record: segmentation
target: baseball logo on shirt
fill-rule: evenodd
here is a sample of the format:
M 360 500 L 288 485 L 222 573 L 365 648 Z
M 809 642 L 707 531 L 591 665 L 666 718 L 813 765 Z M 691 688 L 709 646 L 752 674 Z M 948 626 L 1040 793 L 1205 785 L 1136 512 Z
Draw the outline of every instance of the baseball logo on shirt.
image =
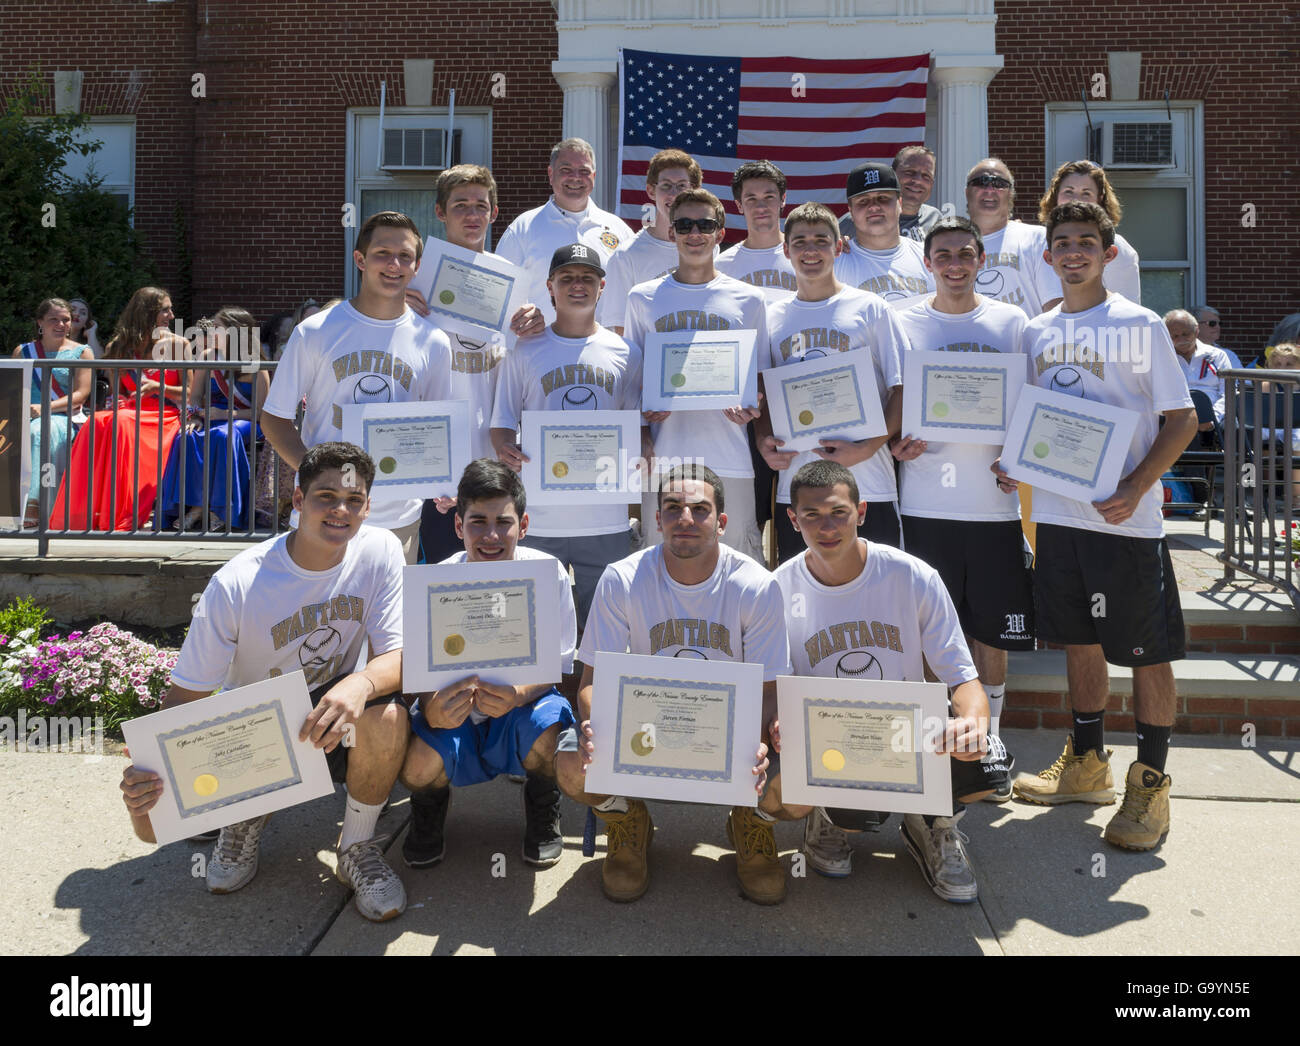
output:
M 339 651 L 342 644 L 341 634 L 333 627 L 325 626 L 315 630 L 304 639 L 298 651 L 299 660 L 304 668 L 309 670 L 323 668 Z
M 997 269 L 987 268 L 980 272 L 976 279 L 976 285 L 978 292 L 984 295 L 996 297 L 1002 293 L 1005 286 L 1005 275 Z
M 693 648 L 684 647 L 675 652 L 673 657 L 678 658 L 697 659 L 708 660 L 707 655 L 701 651 Z
M 857 679 L 868 679 L 883 680 L 883 670 L 878 660 L 866 651 L 856 650 L 847 652 L 840 657 L 835 667 L 836 678 Z
M 1084 389 L 1080 371 L 1072 367 L 1064 367 L 1055 371 L 1050 378 L 1049 390 L 1078 398 L 1084 398 Z
M 391 388 L 387 380 L 379 375 L 369 374 L 358 379 L 353 391 L 353 402 L 360 404 L 384 402 L 390 402 L 392 398 Z
M 565 390 L 561 403 L 561 410 L 597 410 L 597 399 L 595 391 L 590 387 L 582 385 L 576 385 Z

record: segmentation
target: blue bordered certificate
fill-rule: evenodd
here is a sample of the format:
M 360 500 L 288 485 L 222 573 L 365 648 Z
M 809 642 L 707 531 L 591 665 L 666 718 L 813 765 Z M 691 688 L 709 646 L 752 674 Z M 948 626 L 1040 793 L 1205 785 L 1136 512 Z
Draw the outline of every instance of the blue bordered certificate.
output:
M 782 451 L 804 451 L 819 447 L 822 438 L 861 440 L 883 435 L 887 432 L 872 354 L 868 351 L 856 351 L 811 359 L 797 360 L 762 372 L 763 386 L 768 400 L 773 434 L 783 441 Z
M 757 805 L 753 768 L 761 731 L 763 665 L 602 652 L 596 655 L 591 716 L 595 753 L 587 772 L 588 787 L 597 792 L 642 797 L 749 806 Z
M 950 756 L 935 754 L 947 720 L 947 689 L 941 684 L 829 678 L 784 676 L 777 679 L 779 719 L 782 737 L 782 795 L 785 802 L 909 813 L 948 815 L 952 813 Z
M 403 660 L 403 687 L 409 693 L 430 691 L 475 674 L 488 682 L 514 685 L 557 682 L 561 679 L 558 625 L 550 594 L 555 583 L 555 565 L 550 559 L 491 563 L 464 563 L 405 567 L 403 582 L 404 645 Z
M 1006 436 L 1001 465 L 1011 477 L 1079 501 L 1094 502 L 1110 497 L 1118 487 L 1139 416 L 1131 410 L 1045 390 L 1035 386 L 1025 386 Z
M 149 815 L 159 845 L 331 794 L 333 787 L 323 750 L 298 740 L 298 734 L 312 707 L 302 672 L 296 672 L 166 709 L 122 724 L 135 766 L 157 773 L 163 780 L 163 796 Z
M 904 392 L 902 432 L 915 438 L 945 442 L 977 443 L 1001 446 L 1025 380 L 1025 357 L 1019 353 L 959 353 L 913 349 L 904 355 Z
M 343 438 L 360 445 L 375 461 L 376 471 L 371 491 L 381 497 L 431 498 L 437 496 L 454 496 L 460 476 L 470 459 L 468 410 L 465 401 L 436 401 L 358 405 L 343 409 Z
M 509 323 L 515 312 L 523 305 L 529 281 L 524 270 L 500 258 L 484 253 L 476 253 L 442 240 L 430 237 L 426 240 L 420 266 L 409 285 L 424 295 L 430 311 L 429 320 L 442 329 L 478 338 L 493 340 L 510 347 L 515 342 L 509 331 Z
M 639 504 L 641 485 L 636 475 L 640 451 L 641 415 L 636 411 L 581 410 L 525 411 L 521 414 L 521 448 L 528 458 L 521 473 L 530 505 L 581 504 Z
M 758 407 L 757 376 L 754 353 L 756 332 L 749 330 L 655 332 L 647 336 L 643 359 L 644 372 L 642 406 L 644 410 L 715 410 L 739 406 Z

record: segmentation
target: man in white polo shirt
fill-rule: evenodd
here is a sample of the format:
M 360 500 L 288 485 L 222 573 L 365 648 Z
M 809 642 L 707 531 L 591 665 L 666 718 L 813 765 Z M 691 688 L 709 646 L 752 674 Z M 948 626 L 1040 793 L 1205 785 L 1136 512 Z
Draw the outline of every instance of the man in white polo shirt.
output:
M 900 235 L 901 191 L 897 173 L 889 164 L 863 163 L 852 170 L 847 179 L 846 194 L 856 233 L 835 263 L 835 276 L 846 285 L 878 294 L 892 305 L 934 290 L 933 277 L 925 267 L 921 245 L 911 238 Z
M 547 177 L 553 191 L 552 197 L 542 206 L 519 215 L 511 224 L 497 246 L 496 254 L 527 270 L 532 278 L 525 300 L 538 304 L 548 324 L 556 319 L 546 288 L 551 257 L 558 248 L 575 243 L 585 244 L 597 251 L 603 268 L 617 248 L 633 240 L 633 232 L 620 218 L 592 204 L 589 197 L 594 189 L 597 168 L 594 151 L 589 143 L 579 138 L 567 138 L 552 148 Z

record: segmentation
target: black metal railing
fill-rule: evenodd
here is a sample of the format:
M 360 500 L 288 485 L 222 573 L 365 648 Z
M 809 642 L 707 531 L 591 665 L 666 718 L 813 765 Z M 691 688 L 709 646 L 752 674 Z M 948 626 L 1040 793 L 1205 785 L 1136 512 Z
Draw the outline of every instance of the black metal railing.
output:
M 1300 591 L 1297 587 L 1300 531 L 1295 525 L 1300 514 L 1296 510 L 1294 492 L 1296 453 L 1293 443 L 1300 420 L 1300 372 L 1292 370 L 1242 369 L 1221 371 L 1225 384 L 1224 442 L 1224 550 L 1217 556 L 1225 565 L 1225 578 L 1232 579 L 1236 570 L 1283 590 L 1300 613 Z
M 269 442 L 260 436 L 261 409 L 256 392 L 258 371 L 274 372 L 275 362 L 230 360 L 118 360 L 40 359 L 32 361 L 41 378 L 41 460 L 32 462 L 33 474 L 40 476 L 37 526 L 0 536 L 38 539 L 38 556 L 47 556 L 51 538 L 87 538 L 120 540 L 259 541 L 281 532 L 279 507 L 292 491 L 281 489 L 279 459 Z M 226 412 L 249 409 L 250 437 L 245 445 L 249 464 L 248 490 L 243 509 L 244 526 L 235 526 L 235 444 L 243 439 L 233 416 L 214 418 L 209 376 L 198 403 L 190 398 L 190 376 L 195 372 L 224 374 L 228 389 L 233 391 L 238 381 L 253 378 L 249 407 L 238 407 L 228 391 Z M 87 419 L 79 425 L 74 422 L 75 410 L 51 414 L 51 370 L 71 370 L 68 392 L 71 396 L 78 371 L 92 370 L 90 393 L 81 408 Z M 202 493 L 197 502 L 187 498 L 187 423 L 191 417 L 202 418 Z M 161 389 L 149 396 L 121 396 L 122 378 L 128 373 L 138 391 L 147 371 L 180 372 L 180 397 L 165 398 Z M 153 501 L 142 506 L 140 439 L 145 425 L 158 429 L 159 451 L 153 463 Z M 133 429 L 129 487 L 119 486 L 121 462 L 116 451 L 107 456 L 107 471 L 103 471 L 104 447 L 97 460 L 96 443 L 106 438 L 117 449 L 122 425 Z M 224 510 L 211 504 L 213 427 L 226 437 Z M 161 503 L 166 460 L 177 454 L 179 501 L 175 506 L 179 526 L 164 524 L 173 504 Z M 270 495 L 267 514 L 258 519 L 259 461 L 269 455 Z M 119 527 L 119 491 L 130 496 L 130 526 Z M 85 468 L 85 490 L 73 493 L 73 456 Z M 165 419 L 174 409 L 179 431 L 164 444 Z M 56 457 L 52 456 L 51 433 L 61 425 L 66 438 Z M 62 477 L 55 483 L 56 465 L 62 465 Z M 197 530 L 186 526 L 192 515 Z M 60 512 L 53 511 L 62 493 Z M 107 483 L 107 512 L 103 509 Z

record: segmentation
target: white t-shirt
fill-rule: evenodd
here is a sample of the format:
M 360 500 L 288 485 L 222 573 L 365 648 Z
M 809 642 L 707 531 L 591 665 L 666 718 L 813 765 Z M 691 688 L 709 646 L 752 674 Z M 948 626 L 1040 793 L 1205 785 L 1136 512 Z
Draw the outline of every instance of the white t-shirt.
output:
M 633 239 L 633 232 L 621 219 L 590 202 L 582 212 L 569 212 L 559 208 L 552 196 L 543 206 L 524 212 L 513 221 L 497 245 L 496 253 L 506 260 L 527 270 L 531 278 L 527 300 L 542 311 L 548 324 L 554 321 L 555 314 L 546 285 L 552 256 L 558 248 L 575 243 L 582 243 L 596 250 L 606 269 L 613 252 Z
M 907 349 L 907 340 L 896 314 L 878 295 L 846 286 L 826 300 L 813 302 L 792 297 L 772 305 L 768 314 L 768 334 L 773 366 L 780 366 L 862 348 L 870 353 L 883 412 L 891 388 L 902 384 L 901 356 Z M 894 501 L 897 496 L 892 454 L 884 445 L 871 458 L 852 466 L 862 499 L 873 502 Z M 790 504 L 790 483 L 800 467 L 819 458 L 811 451 L 803 451 L 791 463 L 790 467 L 778 472 L 777 502 Z
M 507 356 L 497 388 L 491 427 L 517 430 L 524 410 L 590 411 L 595 410 L 640 410 L 641 389 L 641 353 L 611 331 L 598 325 L 595 335 L 582 339 L 564 338 L 548 327 L 542 334 L 520 340 Z M 584 536 L 625 532 L 628 527 L 627 507 L 615 504 L 587 505 L 577 496 L 573 505 L 530 506 L 530 533 L 537 536 Z M 640 455 L 640 446 L 628 449 L 633 458 Z
M 1126 239 L 1117 233 L 1115 237 L 1115 244 L 1118 249 L 1117 257 L 1105 266 L 1103 277 L 1103 284 L 1108 290 L 1117 292 L 1136 304 L 1141 304 L 1140 258 L 1137 252 Z
M 388 530 L 363 526 L 347 545 L 342 563 L 327 571 L 308 571 L 295 564 L 286 549 L 289 534 L 270 539 L 240 553 L 217 571 L 201 596 L 172 674 L 172 681 L 187 689 L 205 692 L 235 688 L 302 669 L 309 689 L 355 669 L 368 639 L 373 657 L 402 647 L 402 575 L 405 564 L 399 540 Z
M 742 243 L 735 246 L 720 255 L 716 260 L 717 271 L 763 290 L 769 307 L 779 301 L 793 297 L 797 291 L 796 276 L 791 262 L 785 255 L 782 243 L 770 248 L 757 249 L 746 247 Z
M 1029 321 L 1022 336 L 1032 384 L 1063 393 L 1136 411 L 1139 421 L 1126 455 L 1120 477 L 1129 475 L 1147 454 L 1156 437 L 1161 412 L 1192 407 L 1186 381 L 1166 327 L 1158 315 L 1112 292 L 1103 303 L 1082 312 L 1064 314 L 1059 306 Z M 1032 521 L 1141 538 L 1160 538 L 1163 534 L 1161 483 L 1157 482 L 1145 493 L 1134 515 L 1122 525 L 1107 524 L 1091 503 L 1074 500 L 1037 487 L 1033 493 Z
M 886 250 L 873 250 L 864 248 L 851 238 L 849 250 L 838 257 L 835 263 L 835 275 L 842 283 L 877 294 L 890 303 L 936 290 L 933 276 L 925 267 L 922 245 L 909 237 L 902 237 L 896 247 Z
M 647 229 L 643 229 L 629 242 L 619 247 L 606 266 L 606 285 L 601 297 L 597 314 L 598 321 L 605 327 L 624 327 L 627 300 L 632 288 L 641 283 L 655 279 L 676 269 L 679 259 L 675 242 L 656 239 Z
M 629 296 L 624 337 L 644 355 L 646 339 L 650 333 L 683 330 L 747 329 L 756 331 L 754 355 L 758 371 L 767 367 L 768 355 L 766 309 L 763 292 L 720 273 L 707 284 L 682 284 L 670 275 L 636 286 Z M 754 474 L 745 427 L 731 422 L 721 410 L 699 411 L 677 410 L 661 423 L 651 426 L 656 459 L 696 459 L 703 456 L 705 464 L 721 477 L 752 478 Z
M 446 334 L 408 309 L 397 320 L 380 320 L 364 316 L 346 301 L 302 321 L 292 333 L 274 373 L 264 409 L 269 414 L 293 421 L 300 400 L 307 399 L 301 435 L 305 447 L 342 438 L 342 406 L 371 403 L 433 401 L 451 399 L 451 346 Z M 368 525 L 394 529 L 406 526 L 420 518 L 422 499 L 387 498 L 372 497 Z
M 513 557 L 515 561 L 551 560 L 555 567 L 555 584 L 552 590 L 539 593 L 540 604 L 549 613 L 559 613 L 558 633 L 561 650 L 560 659 L 562 673 L 572 673 L 577 639 L 577 623 L 570 579 L 567 571 L 558 559 L 544 552 L 517 544 Z M 440 565 L 465 563 L 469 554 L 462 550 L 441 561 Z M 476 723 L 484 722 L 488 717 L 483 713 L 471 709 L 470 718 Z M 559 681 L 538 680 L 537 683 Z
M 1046 232 L 1044 227 L 1011 220 L 999 231 L 982 236 L 986 255 L 985 265 L 976 279 L 976 292 L 982 296 L 1019 306 L 1030 319 L 1042 312 L 1043 303 L 1062 297 L 1062 291 L 1059 279 L 1043 257 L 1046 246 Z
M 900 513 L 909 516 L 972 521 L 1018 520 L 1020 516 L 1018 494 L 1001 492 L 989 467 L 1000 455 L 1002 448 L 985 444 L 929 441 L 927 450 L 915 459 L 900 463 Z M 1018 307 L 978 296 L 975 310 L 962 314 L 949 314 L 934 309 L 927 300 L 914 305 L 899 315 L 912 350 L 982 353 L 1019 353 L 1026 317 Z
M 1230 369 L 1231 364 L 1222 350 L 1197 340 L 1190 360 L 1184 360 L 1181 356 L 1177 358 L 1187 382 L 1189 391 L 1196 390 L 1203 392 L 1215 406 L 1217 419 L 1222 420 L 1225 400 L 1225 380 L 1218 375 L 1221 370 Z
M 597 651 L 740 662 L 763 665 L 765 682 L 789 673 L 790 665 L 781 592 L 771 574 L 749 557 L 725 545 L 719 545 L 719 561 L 713 573 L 705 582 L 690 586 L 677 583 L 666 573 L 663 546 L 655 545 L 607 566 L 597 586 L 577 659 L 592 666 Z
M 939 680 L 951 688 L 978 677 L 955 608 L 938 572 L 919 558 L 891 547 L 858 539 L 867 546 L 866 560 L 860 576 L 847 584 L 831 587 L 818 582 L 807 568 L 807 551 L 779 566 L 774 575 L 784 598 L 794 675 L 913 682 L 925 682 L 923 657 Z

